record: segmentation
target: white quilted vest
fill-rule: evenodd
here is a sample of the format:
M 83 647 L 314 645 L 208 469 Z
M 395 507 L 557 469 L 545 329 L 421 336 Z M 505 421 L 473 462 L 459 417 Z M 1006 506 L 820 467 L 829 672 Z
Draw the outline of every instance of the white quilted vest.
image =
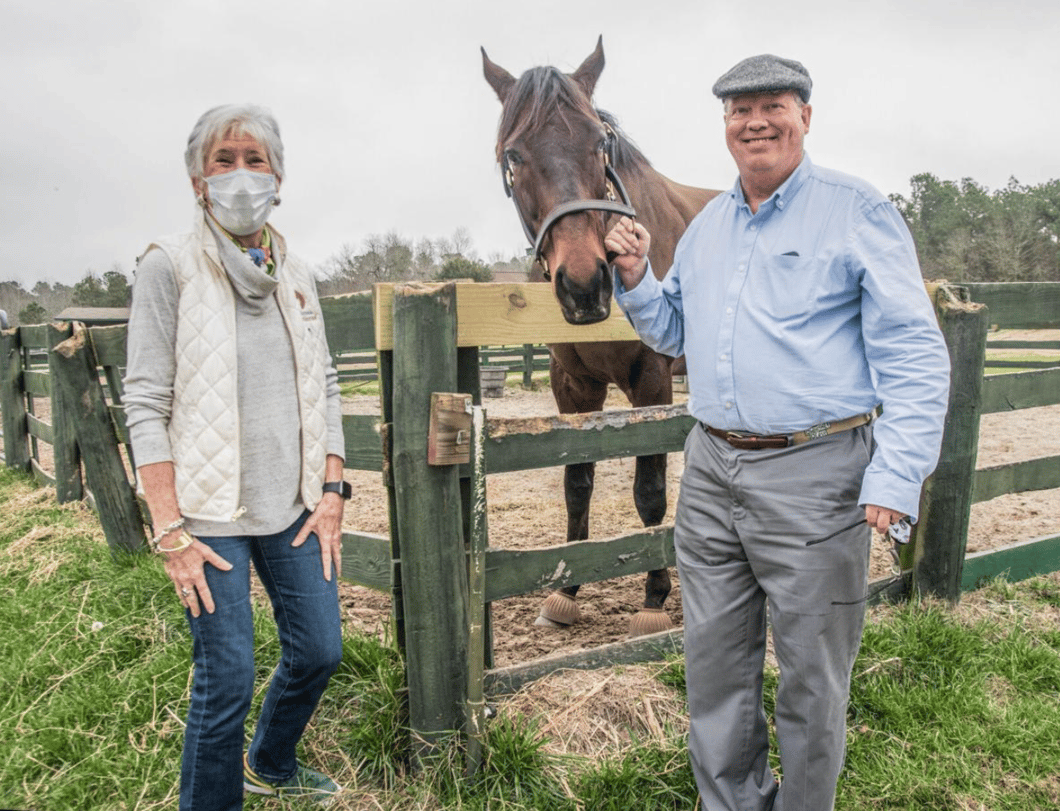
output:
M 177 498 L 183 516 L 202 520 L 233 521 L 247 509 L 238 503 L 240 488 L 240 416 L 238 406 L 235 295 L 219 258 L 217 244 L 203 217 L 197 224 L 194 232 L 161 239 L 151 245 L 164 251 L 174 267 L 179 291 L 173 405 L 168 430 L 174 462 Z M 275 229 L 270 229 L 277 252 L 283 257 L 278 275 L 277 304 L 292 341 L 301 424 L 301 497 L 306 507 L 313 510 L 321 496 L 325 473 L 327 425 L 325 362 L 327 354 L 323 320 L 312 275 L 300 261 L 286 254 L 285 243 Z

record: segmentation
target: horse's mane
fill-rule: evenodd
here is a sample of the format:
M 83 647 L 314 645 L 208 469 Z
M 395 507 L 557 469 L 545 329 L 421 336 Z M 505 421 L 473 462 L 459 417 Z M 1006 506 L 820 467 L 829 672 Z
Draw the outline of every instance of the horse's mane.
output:
M 615 117 L 610 113 L 594 108 L 582 90 L 571 78 L 553 66 L 534 67 L 523 73 L 510 90 L 500 120 L 496 150 L 498 162 L 502 157 L 504 144 L 541 126 L 556 112 L 565 123 L 570 113 L 592 118 L 598 118 L 610 126 L 615 133 L 615 169 L 620 170 L 638 163 L 650 165 L 645 157 L 619 126 Z
M 596 112 L 602 121 L 610 126 L 616 137 L 614 160 L 616 171 L 628 168 L 635 164 L 650 166 L 650 162 L 619 125 L 616 117 L 609 112 L 596 108 Z

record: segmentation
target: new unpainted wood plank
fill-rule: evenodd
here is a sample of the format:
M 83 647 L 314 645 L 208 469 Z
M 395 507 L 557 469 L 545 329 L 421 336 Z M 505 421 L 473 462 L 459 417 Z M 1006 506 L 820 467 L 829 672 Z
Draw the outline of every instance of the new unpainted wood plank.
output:
M 638 340 L 635 332 L 617 306 L 613 306 L 610 318 L 598 324 L 575 326 L 565 322 L 550 285 L 544 284 L 456 283 L 457 345 L 463 347 L 534 343 L 592 342 L 616 340 Z M 393 348 L 392 285 L 377 285 L 374 315 L 377 349 Z

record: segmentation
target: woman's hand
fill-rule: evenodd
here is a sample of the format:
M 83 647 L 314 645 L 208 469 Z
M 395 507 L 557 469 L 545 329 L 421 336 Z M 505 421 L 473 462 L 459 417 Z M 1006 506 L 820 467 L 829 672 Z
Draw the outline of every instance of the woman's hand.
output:
M 291 545 L 297 547 L 303 544 L 311 533 L 316 533 L 320 544 L 322 563 L 325 580 L 330 581 L 332 574 L 332 565 L 334 565 L 336 576 L 341 569 L 341 528 L 345 501 L 340 494 L 324 493 Z
M 209 613 L 214 613 L 215 605 L 205 577 L 204 564 L 208 563 L 223 571 L 230 571 L 233 565 L 197 538 L 191 545 L 179 551 L 166 554 L 165 571 L 172 581 L 182 604 L 186 606 L 194 617 L 200 617 L 202 607 Z
M 336 577 L 341 570 L 341 530 L 345 501 L 340 494 L 324 493 L 299 533 L 292 542 L 292 546 L 297 547 L 303 544 L 311 532 L 316 534 L 320 544 L 324 576 L 327 581 L 331 581 L 331 568 L 334 564 Z M 327 454 L 325 466 L 325 482 L 342 481 L 344 461 L 342 457 L 334 454 Z
M 157 538 L 166 557 L 165 570 L 175 586 L 179 599 L 195 617 L 199 617 L 203 606 L 209 614 L 215 612 L 215 605 L 205 578 L 204 565 L 208 563 L 223 571 L 231 571 L 232 565 L 207 545 L 196 539 L 189 547 L 165 554 L 164 549 L 178 545 L 181 535 L 180 531 L 175 529 L 162 538 Z M 172 462 L 159 462 L 140 466 L 137 471 L 155 528 L 167 527 L 176 522 L 181 516 L 174 483 L 174 467 Z

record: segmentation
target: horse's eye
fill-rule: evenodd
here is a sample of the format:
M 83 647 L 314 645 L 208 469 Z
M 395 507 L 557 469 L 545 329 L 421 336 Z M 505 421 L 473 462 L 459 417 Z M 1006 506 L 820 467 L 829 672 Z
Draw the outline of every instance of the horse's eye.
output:
M 505 149 L 504 155 L 508 163 L 513 166 L 522 165 L 523 161 L 522 157 L 519 152 L 513 149 Z

